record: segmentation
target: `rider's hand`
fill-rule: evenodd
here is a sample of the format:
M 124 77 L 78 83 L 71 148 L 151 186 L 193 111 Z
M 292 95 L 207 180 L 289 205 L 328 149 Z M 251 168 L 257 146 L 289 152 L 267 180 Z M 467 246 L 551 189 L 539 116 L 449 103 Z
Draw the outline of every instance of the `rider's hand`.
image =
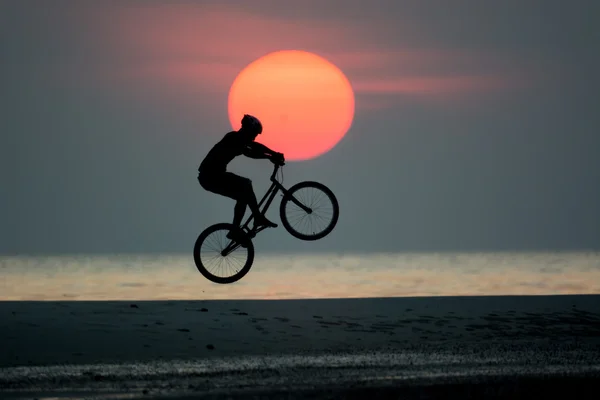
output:
M 274 164 L 283 165 L 285 164 L 285 159 L 283 153 L 275 153 L 271 158 L 271 160 Z

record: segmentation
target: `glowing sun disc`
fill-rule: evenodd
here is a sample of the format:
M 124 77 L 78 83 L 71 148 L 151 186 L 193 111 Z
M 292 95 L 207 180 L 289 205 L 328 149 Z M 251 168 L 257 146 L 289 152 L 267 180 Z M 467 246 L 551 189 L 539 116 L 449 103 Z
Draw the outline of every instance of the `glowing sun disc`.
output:
M 346 134 L 352 123 L 355 107 L 354 93 L 348 80 L 341 70 L 329 61 L 313 53 L 303 51 L 288 50 L 270 53 L 256 60 L 244 68 L 234 81 L 230 89 L 228 101 L 229 120 L 233 129 L 239 129 L 243 114 L 251 114 L 259 118 L 263 124 L 263 133 L 255 139 L 276 151 L 284 153 L 287 160 L 305 160 L 317 157 L 331 150 Z

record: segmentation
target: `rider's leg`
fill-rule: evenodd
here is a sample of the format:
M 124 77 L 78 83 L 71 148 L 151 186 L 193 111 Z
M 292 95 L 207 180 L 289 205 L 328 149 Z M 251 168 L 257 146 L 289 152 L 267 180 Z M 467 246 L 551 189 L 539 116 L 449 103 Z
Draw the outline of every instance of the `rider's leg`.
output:
M 259 226 L 277 227 L 277 224 L 274 223 L 266 218 L 266 216 L 262 214 L 259 208 L 258 204 L 251 182 L 248 178 L 246 185 L 244 187 L 244 193 L 245 197 L 248 201 L 248 204 L 253 214 L 254 218 L 254 226 L 255 228 Z
M 209 190 L 233 199 L 237 201 L 234 211 L 234 225 L 240 226 L 243 218 L 246 204 L 249 206 L 254 217 L 254 226 L 265 226 L 276 227 L 277 225 L 266 218 L 260 211 L 256 197 L 254 193 L 251 180 L 237 175 L 230 172 L 226 172 L 219 175 L 214 185 Z M 241 205 L 237 206 L 240 202 L 244 203 L 243 211 Z M 239 219 L 239 224 L 238 222 L 237 216 L 240 215 Z
M 205 190 L 237 200 L 234 209 L 234 216 L 233 225 L 235 228 L 227 234 L 227 238 L 238 241 L 243 247 L 247 247 L 246 239 L 245 235 L 240 226 L 242 222 L 246 207 L 246 201 L 240 198 L 239 191 L 235 189 L 235 179 L 232 180 L 229 173 L 218 173 L 218 174 L 199 177 L 198 179 Z
M 247 203 L 245 201 L 241 200 L 237 200 L 237 201 L 234 208 L 234 212 L 233 225 L 237 227 L 240 227 L 247 207 Z
M 255 220 L 261 214 L 255 194 L 253 190 L 252 184 L 250 180 L 249 179 L 244 188 L 244 197 L 248 200 L 248 204 L 254 216 Z
M 227 187 L 232 188 L 234 193 L 230 193 L 230 197 L 236 198 L 238 202 L 242 201 L 249 206 L 253 216 L 254 227 L 262 226 L 277 227 L 277 225 L 266 218 L 261 212 L 259 208 L 257 199 L 254 193 L 251 180 L 228 172 L 226 173 Z
M 232 239 L 236 241 L 242 245 L 242 247 L 247 247 L 247 238 L 245 233 L 242 229 L 241 226 L 246 207 L 247 207 L 246 202 L 238 199 L 234 208 L 234 215 L 233 224 L 234 228 L 227 234 L 227 239 Z

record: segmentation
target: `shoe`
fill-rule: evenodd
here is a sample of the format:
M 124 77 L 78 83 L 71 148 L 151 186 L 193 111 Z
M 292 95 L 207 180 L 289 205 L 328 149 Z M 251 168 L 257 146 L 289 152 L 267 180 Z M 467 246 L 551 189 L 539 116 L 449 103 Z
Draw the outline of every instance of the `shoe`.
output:
M 261 217 L 255 218 L 254 223 L 254 229 L 252 230 L 256 230 L 257 228 L 262 226 L 274 228 L 278 226 L 279 225 L 269 220 L 263 215 L 259 216 Z
M 227 238 L 236 242 L 240 244 L 242 248 L 247 248 L 248 246 L 249 239 L 247 235 L 241 228 L 236 228 L 238 229 L 231 230 L 226 236 Z

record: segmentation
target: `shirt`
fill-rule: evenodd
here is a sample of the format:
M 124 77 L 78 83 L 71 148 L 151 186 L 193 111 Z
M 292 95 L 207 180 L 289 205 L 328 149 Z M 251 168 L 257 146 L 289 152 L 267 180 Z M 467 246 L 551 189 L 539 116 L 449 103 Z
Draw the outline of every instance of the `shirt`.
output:
M 228 164 L 230 162 L 236 157 L 242 154 L 249 144 L 238 131 L 231 131 L 226 134 L 218 143 L 216 143 L 208 153 L 200 165 L 198 171 L 218 172 L 225 172 Z

